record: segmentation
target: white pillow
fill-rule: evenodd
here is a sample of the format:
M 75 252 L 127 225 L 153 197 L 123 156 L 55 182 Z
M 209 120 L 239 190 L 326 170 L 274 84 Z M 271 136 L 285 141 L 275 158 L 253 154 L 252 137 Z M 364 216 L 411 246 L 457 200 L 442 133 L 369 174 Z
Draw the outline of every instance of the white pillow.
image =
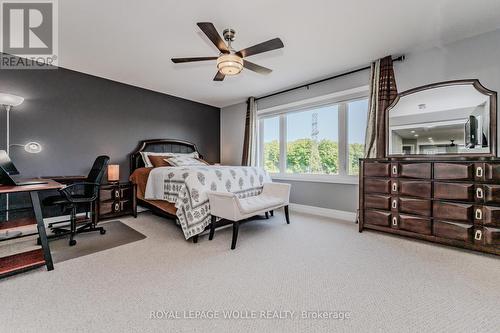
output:
M 153 165 L 150 160 L 148 156 L 173 156 L 171 157 L 178 156 L 184 156 L 198 158 L 199 156 L 198 152 L 186 153 L 179 153 L 159 152 L 140 152 L 141 155 L 146 168 L 147 167 L 153 167 Z
M 173 166 L 205 166 L 208 165 L 204 162 L 197 159 L 193 157 L 187 156 L 174 156 L 164 159 L 164 160 Z

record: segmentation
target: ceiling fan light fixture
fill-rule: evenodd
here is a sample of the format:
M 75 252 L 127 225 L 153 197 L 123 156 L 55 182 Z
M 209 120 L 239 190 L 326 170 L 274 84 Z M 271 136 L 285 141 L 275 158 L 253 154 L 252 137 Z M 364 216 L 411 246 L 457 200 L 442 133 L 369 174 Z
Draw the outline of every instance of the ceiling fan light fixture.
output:
M 219 51 L 219 56 L 211 57 L 193 57 L 171 58 L 172 63 L 186 63 L 204 61 L 216 60 L 218 70 L 212 81 L 223 81 L 226 76 L 233 76 L 239 74 L 244 68 L 259 74 L 270 74 L 272 70 L 254 63 L 246 60 L 247 57 L 266 52 L 279 49 L 285 47 L 280 38 L 275 38 L 240 50 L 236 52 L 231 45 L 235 38 L 235 30 L 226 28 L 223 32 L 223 40 L 212 22 L 198 22 L 197 25 Z
M 236 55 L 232 54 L 222 54 L 217 60 L 217 67 L 220 73 L 221 73 L 228 76 L 232 75 L 236 75 L 240 73 L 242 71 L 243 67 L 243 59 L 240 57 Z

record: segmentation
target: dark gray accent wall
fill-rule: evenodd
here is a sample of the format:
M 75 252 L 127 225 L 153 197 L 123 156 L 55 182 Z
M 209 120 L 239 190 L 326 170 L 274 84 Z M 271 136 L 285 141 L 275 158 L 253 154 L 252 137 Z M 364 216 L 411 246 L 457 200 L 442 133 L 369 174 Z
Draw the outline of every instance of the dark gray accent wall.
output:
M 171 138 L 187 140 L 195 143 L 208 162 L 219 162 L 220 138 L 220 109 L 210 106 L 65 69 L 60 68 L 51 70 L 0 70 L 0 92 L 16 94 L 25 97 L 25 102 L 11 112 L 11 143 L 24 144 L 31 140 L 42 143 L 43 151 L 38 154 L 28 154 L 20 147 L 11 147 L 11 157 L 22 174 L 28 176 L 86 175 L 96 155 L 105 154 L 110 155 L 111 163 L 120 164 L 121 178 L 126 180 L 129 176 L 128 155 L 137 145 L 139 140 L 157 138 Z M 0 111 L 0 150 L 5 148 L 5 112 Z

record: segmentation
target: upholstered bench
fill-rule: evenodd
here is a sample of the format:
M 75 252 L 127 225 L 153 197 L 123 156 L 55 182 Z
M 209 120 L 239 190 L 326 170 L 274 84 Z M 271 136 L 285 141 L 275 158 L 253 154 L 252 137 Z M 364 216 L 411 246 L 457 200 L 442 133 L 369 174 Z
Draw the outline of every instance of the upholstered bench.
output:
M 226 192 L 209 192 L 208 194 L 212 218 L 209 239 L 212 240 L 214 236 L 216 220 L 218 218 L 226 219 L 233 222 L 233 232 L 231 250 L 236 247 L 239 225 L 239 221 L 264 213 L 267 214 L 278 208 L 284 207 L 285 215 L 287 224 L 290 223 L 288 210 L 290 190 L 290 184 L 278 183 L 264 183 L 262 192 L 258 195 L 245 198 L 238 198 L 234 193 Z

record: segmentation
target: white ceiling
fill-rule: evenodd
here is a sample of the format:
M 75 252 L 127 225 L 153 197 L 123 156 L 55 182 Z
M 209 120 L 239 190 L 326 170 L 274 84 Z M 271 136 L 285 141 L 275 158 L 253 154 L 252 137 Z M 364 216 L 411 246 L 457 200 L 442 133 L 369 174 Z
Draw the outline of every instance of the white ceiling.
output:
M 500 28 L 500 0 L 377 0 L 291 0 L 212 1 L 150 0 L 146 1 L 100 0 L 59 0 L 59 66 L 220 107 L 244 101 L 248 96 L 258 96 L 321 78 L 368 63 L 374 59 L 390 54 L 401 54 L 420 47 L 427 48 Z M 211 81 L 216 72 L 215 62 L 173 65 L 170 57 L 199 56 L 216 56 L 217 50 L 195 25 L 202 21 L 212 22 L 220 32 L 227 27 L 234 28 L 237 33 L 234 48 L 239 49 L 279 36 L 285 44 L 284 49 L 253 56 L 248 60 L 275 70 L 270 75 L 264 76 L 245 70 L 239 76 L 226 78 L 223 82 Z
M 490 97 L 480 92 L 471 85 L 453 85 L 430 89 L 418 92 L 401 97 L 396 105 L 391 109 L 390 118 L 397 117 L 403 117 L 409 115 L 417 115 L 421 116 L 427 113 L 431 113 L 440 112 L 446 110 L 462 110 L 464 116 L 470 114 L 474 109 L 482 104 L 486 104 L 490 99 Z M 425 107 L 422 110 L 419 106 L 421 105 Z

